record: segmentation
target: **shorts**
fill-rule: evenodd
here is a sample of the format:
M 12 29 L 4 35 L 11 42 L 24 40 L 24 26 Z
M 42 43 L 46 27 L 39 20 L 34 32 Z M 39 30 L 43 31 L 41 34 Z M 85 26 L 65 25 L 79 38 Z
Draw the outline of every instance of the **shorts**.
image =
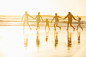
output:
M 58 22 L 53 23 L 56 25 L 58 25 Z

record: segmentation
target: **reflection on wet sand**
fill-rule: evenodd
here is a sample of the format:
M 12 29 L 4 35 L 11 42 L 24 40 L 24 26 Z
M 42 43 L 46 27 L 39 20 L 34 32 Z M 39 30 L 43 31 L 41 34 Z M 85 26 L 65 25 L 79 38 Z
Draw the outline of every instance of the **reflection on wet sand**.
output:
M 78 45 L 80 45 L 80 32 L 77 31 L 78 36 L 77 34 L 78 40 L 77 38 L 78 42 Z
M 72 33 L 68 31 L 67 32 L 67 42 L 68 50 L 70 50 L 70 47 L 72 46 L 72 42 L 71 44 L 72 40 L 71 42 Z
M 46 37 L 45 40 L 47 44 L 48 38 L 49 31 L 46 31 Z
M 53 41 L 51 42 L 55 45 L 54 46 L 56 50 L 58 43 L 58 31 L 55 31 L 54 29 L 54 43 Z
M 4 30 L 7 30 L 2 33 L 0 37 L 1 37 L 0 40 L 0 53 L 2 53 L 8 57 L 12 57 L 11 54 L 14 55 L 18 55 L 17 57 L 21 56 L 22 57 L 22 56 L 25 57 L 42 57 L 40 56 L 45 57 L 49 57 L 51 56 L 53 57 L 55 54 L 55 57 L 62 57 L 66 56 L 69 57 L 73 55 L 78 51 L 79 51 L 79 48 L 78 47 L 82 48 L 82 45 L 86 43 L 86 42 L 82 40 L 85 39 L 85 32 L 83 31 L 84 32 L 74 31 L 76 32 L 72 31 L 70 33 L 70 29 L 69 31 L 60 30 L 62 31 L 57 30 L 59 31 L 49 30 L 51 31 L 39 30 L 30 30 L 27 28 L 24 30 L 23 31 L 21 27 L 21 31 L 19 27 L 15 27 L 17 31 L 13 31 L 15 30 L 13 28 L 10 32 L 9 31 L 6 29 L 1 30 L 0 30 L 1 32 L 0 33 L 3 32 L 3 31 Z M 40 54 L 42 55 L 39 56 L 39 54 Z M 6 33 L 9 32 L 9 33 L 10 34 Z M 67 47 L 66 45 L 67 43 Z M 52 55 L 51 53 L 52 51 Z
M 26 47 L 27 49 L 28 43 L 28 33 L 26 38 L 24 38 L 24 47 Z
M 36 43 L 37 48 L 39 49 L 40 43 L 39 35 L 39 31 L 37 29 L 37 32 Z

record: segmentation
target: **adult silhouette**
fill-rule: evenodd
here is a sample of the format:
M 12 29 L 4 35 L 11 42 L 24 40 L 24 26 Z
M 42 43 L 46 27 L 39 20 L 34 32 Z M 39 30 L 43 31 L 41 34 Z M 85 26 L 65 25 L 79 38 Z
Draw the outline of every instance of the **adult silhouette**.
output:
M 29 15 L 27 11 L 25 11 L 25 13 L 22 17 L 22 21 L 24 18 L 23 29 L 24 31 L 25 27 L 25 23 L 27 23 L 27 24 L 30 28 L 30 30 L 32 30 L 29 24 L 28 17 L 30 17 L 34 19 L 33 17 Z
M 74 16 L 73 16 L 71 12 L 68 12 L 67 16 L 63 19 L 66 19 L 68 17 L 67 29 L 67 31 L 69 27 L 69 23 L 70 25 L 73 29 L 74 31 L 75 29 L 72 25 L 72 19 L 76 20 Z
M 36 17 L 37 25 L 37 30 L 39 28 L 40 18 L 42 19 L 43 22 L 43 20 L 41 16 L 39 11 L 38 14 Z

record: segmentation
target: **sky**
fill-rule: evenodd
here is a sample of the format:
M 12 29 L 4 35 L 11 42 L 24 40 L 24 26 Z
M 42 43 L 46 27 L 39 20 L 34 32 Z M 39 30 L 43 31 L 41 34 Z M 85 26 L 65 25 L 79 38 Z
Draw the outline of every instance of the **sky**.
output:
M 86 16 L 86 0 L 0 0 L 0 15 L 22 15 L 26 12 L 24 11 L 28 11 L 28 14 L 33 15 L 37 15 L 37 14 L 39 11 L 41 15 L 54 15 L 56 13 L 59 15 L 63 15 L 61 16 L 67 15 L 67 14 L 69 11 L 72 12 L 73 16 L 74 15 Z

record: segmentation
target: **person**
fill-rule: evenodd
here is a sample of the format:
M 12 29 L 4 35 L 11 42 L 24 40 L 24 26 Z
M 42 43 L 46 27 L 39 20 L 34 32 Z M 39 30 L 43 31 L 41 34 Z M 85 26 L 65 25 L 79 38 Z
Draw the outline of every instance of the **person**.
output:
M 46 21 L 45 31 L 46 30 L 47 25 L 50 31 L 49 22 L 47 18 Z
M 55 19 L 54 27 L 55 31 L 57 26 L 58 27 L 61 29 L 61 28 L 62 27 L 58 26 L 59 18 L 62 18 L 56 14 L 58 13 L 55 13 L 55 15 L 51 21 L 51 24 L 54 19 Z
M 69 23 L 70 25 L 73 29 L 74 31 L 75 29 L 72 25 L 72 17 L 75 21 L 76 20 L 74 16 L 73 16 L 71 12 L 68 12 L 68 15 L 63 19 L 66 19 L 68 17 L 67 29 L 67 31 L 69 27 Z
M 39 11 L 38 14 L 36 17 L 37 25 L 37 29 L 40 28 L 39 25 L 40 21 L 40 17 L 41 18 L 43 22 L 43 20 L 41 16 Z
M 83 28 L 82 28 L 80 23 L 81 19 L 81 18 L 77 16 L 78 18 L 78 23 L 76 31 L 77 29 L 78 31 L 78 28 L 79 26 L 82 30 L 83 32 Z
M 25 11 L 25 13 L 22 17 L 22 21 L 24 18 L 23 29 L 24 31 L 25 27 L 25 23 L 27 23 L 27 24 L 30 28 L 30 30 L 32 30 L 30 26 L 28 21 L 28 17 L 30 17 L 34 19 L 33 17 L 29 15 L 27 11 Z

